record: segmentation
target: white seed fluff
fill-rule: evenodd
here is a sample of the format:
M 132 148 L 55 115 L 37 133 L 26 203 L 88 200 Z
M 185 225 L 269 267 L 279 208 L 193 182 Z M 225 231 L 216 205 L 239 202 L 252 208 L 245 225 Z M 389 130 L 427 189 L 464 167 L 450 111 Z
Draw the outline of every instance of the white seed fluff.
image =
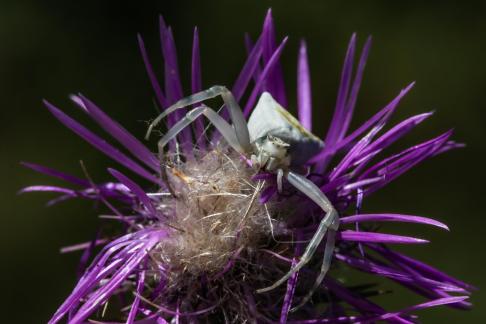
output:
M 169 284 L 177 286 L 177 282 L 188 276 L 195 278 L 202 274 L 209 275 L 218 275 L 230 261 L 255 249 L 267 238 L 271 237 L 272 220 L 271 216 L 273 209 L 272 203 L 262 204 L 257 200 L 264 186 L 263 181 L 253 181 L 252 176 L 256 173 L 235 153 L 226 153 L 225 150 L 216 148 L 198 158 L 167 169 L 167 177 L 176 197 L 171 197 L 161 200 L 160 208 L 168 217 L 166 225 L 172 229 L 169 238 L 160 243 L 152 255 L 163 267 L 169 267 Z

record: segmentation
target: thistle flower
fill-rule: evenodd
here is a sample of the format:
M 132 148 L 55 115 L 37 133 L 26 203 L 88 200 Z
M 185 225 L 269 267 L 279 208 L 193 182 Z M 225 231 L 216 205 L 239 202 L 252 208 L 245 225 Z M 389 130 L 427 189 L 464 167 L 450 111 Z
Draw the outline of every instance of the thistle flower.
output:
M 353 34 L 347 49 L 333 117 L 324 140 L 325 147 L 306 163 L 307 177 L 328 197 L 339 213 L 340 222 L 331 270 L 310 300 L 291 312 L 291 308 L 304 302 L 320 271 L 324 247 L 319 247 L 311 261 L 299 271 L 292 274 L 286 284 L 261 294 L 255 291 L 274 282 L 296 264 L 323 217 L 323 212 L 304 195 L 285 182 L 282 191 L 277 190 L 277 176 L 270 172 L 255 172 L 247 160 L 229 146 L 224 138 L 200 117 L 189 127 L 185 128 L 169 144 L 168 152 L 157 154 L 104 113 L 97 105 L 81 94 L 70 97 L 78 106 L 121 145 L 123 152 L 86 128 L 47 101 L 44 106 L 63 124 L 139 178 L 135 181 L 113 168 L 108 169 L 114 182 L 98 183 L 32 163 L 24 163 L 28 168 L 63 180 L 75 187 L 35 186 L 24 188 L 22 192 L 44 191 L 61 194 L 48 205 L 74 198 L 82 198 L 102 202 L 112 215 L 99 216 L 119 223 L 119 234 L 106 233 L 101 229 L 93 240 L 63 249 L 64 252 L 82 250 L 80 278 L 72 292 L 54 314 L 49 323 L 57 323 L 66 318 L 69 323 L 103 322 L 106 307 L 116 309 L 124 323 L 219 322 L 366 323 L 380 321 L 399 323 L 416 322 L 415 311 L 440 305 L 463 309 L 471 306 L 466 300 L 473 287 L 413 258 L 393 250 L 395 244 L 427 244 L 425 239 L 380 232 L 381 222 L 414 223 L 449 230 L 445 224 L 426 217 L 388 213 L 362 213 L 362 201 L 419 163 L 461 145 L 450 140 L 451 130 L 388 157 L 381 153 L 433 113 L 418 114 L 388 128 L 389 120 L 401 100 L 413 87 L 413 83 L 406 87 L 392 100 L 355 130 L 349 129 L 371 43 L 371 37 L 364 44 L 354 76 L 353 69 L 357 38 Z M 281 106 L 287 107 L 284 81 L 279 60 L 287 39 L 277 43 L 270 10 L 265 19 L 262 32 L 254 44 L 247 38 L 248 57 L 231 90 L 247 118 L 263 92 L 269 92 Z M 162 111 L 184 96 L 178 70 L 175 44 L 171 29 L 160 18 L 160 29 L 165 72 L 165 88 L 161 87 L 150 61 L 142 37 L 138 38 L 140 50 L 157 103 Z M 350 268 L 393 281 L 424 298 L 424 303 L 390 311 L 371 301 L 370 297 L 384 293 L 382 288 L 372 284 L 349 285 L 350 273 L 344 268 Z M 313 123 L 310 76 L 306 45 L 303 41 L 300 46 L 297 69 L 297 105 L 300 124 L 310 131 Z M 190 94 L 202 90 L 198 29 L 194 30 Z M 182 110 L 167 116 L 167 127 L 171 128 L 186 114 Z M 223 109 L 220 115 L 228 121 L 228 113 Z

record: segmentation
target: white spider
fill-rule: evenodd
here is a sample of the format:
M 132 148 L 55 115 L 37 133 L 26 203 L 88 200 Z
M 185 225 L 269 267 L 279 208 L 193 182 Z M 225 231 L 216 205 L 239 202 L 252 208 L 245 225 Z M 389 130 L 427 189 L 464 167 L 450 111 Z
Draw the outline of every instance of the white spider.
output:
M 207 90 L 202 91 L 180 100 L 160 114 L 151 124 L 147 132 L 147 138 L 155 126 L 166 116 L 176 110 L 216 97 L 221 96 L 230 113 L 231 125 L 209 107 L 202 105 L 187 112 L 186 116 L 177 122 L 158 142 L 159 151 L 163 152 L 164 146 L 180 132 L 197 118 L 202 115 L 206 116 L 232 148 L 252 161 L 252 166 L 258 170 L 264 170 L 277 173 L 278 190 L 282 190 L 282 178 L 285 177 L 294 187 L 314 201 L 325 213 L 316 232 L 308 244 L 298 263 L 285 275 L 271 286 L 257 290 L 258 293 L 267 292 L 277 287 L 289 279 L 292 274 L 298 271 L 311 259 L 327 232 L 327 238 L 321 270 L 313 287 L 300 305 L 304 304 L 311 296 L 313 292 L 321 283 L 330 267 L 335 244 L 335 235 L 339 225 L 339 216 L 329 200 L 313 182 L 291 170 L 303 165 L 311 157 L 321 150 L 324 145 L 322 141 L 304 128 L 298 121 L 276 102 L 268 92 L 264 92 L 261 96 L 247 123 L 239 106 L 231 92 L 225 86 L 214 86 Z

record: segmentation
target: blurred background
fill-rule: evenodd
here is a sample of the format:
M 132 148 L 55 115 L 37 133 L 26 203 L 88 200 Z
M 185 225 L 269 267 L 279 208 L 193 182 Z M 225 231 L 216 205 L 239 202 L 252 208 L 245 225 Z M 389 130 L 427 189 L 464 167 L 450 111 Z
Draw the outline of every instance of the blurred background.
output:
M 385 227 L 389 232 L 406 233 L 431 240 L 431 244 L 400 249 L 480 288 L 486 288 L 484 248 L 486 241 L 484 206 L 486 151 L 486 109 L 485 102 L 486 76 L 486 1 L 420 1 L 247 1 L 69 1 L 1 0 L 0 5 L 0 155 L 2 223 L 0 239 L 2 282 L 2 323 L 45 323 L 73 287 L 79 254 L 59 255 L 59 247 L 89 240 L 94 236 L 98 222 L 95 207 L 90 201 L 70 201 L 46 209 L 45 204 L 52 196 L 47 194 L 15 195 L 22 186 L 38 184 L 59 184 L 55 180 L 21 167 L 18 161 L 31 161 L 84 177 L 78 162 L 82 159 L 95 181 L 108 180 L 106 167 L 114 164 L 55 120 L 41 104 L 41 99 L 46 98 L 86 124 L 87 120 L 74 109 L 66 95 L 80 91 L 102 107 L 106 112 L 139 137 L 143 136 L 147 121 L 155 115 L 152 92 L 137 47 L 136 32 L 143 35 L 156 68 L 161 67 L 157 28 L 159 12 L 173 26 L 179 55 L 179 63 L 187 90 L 193 25 L 200 28 L 204 86 L 217 84 L 232 85 L 245 59 L 243 36 L 246 31 L 255 38 L 260 30 L 267 8 L 272 7 L 279 37 L 291 36 L 282 59 L 290 102 L 295 103 L 295 76 L 298 45 L 301 37 L 307 40 L 312 77 L 315 133 L 323 136 L 329 122 L 335 101 L 340 71 L 348 40 L 353 32 L 358 32 L 360 47 L 369 34 L 373 34 L 373 45 L 357 107 L 355 126 L 391 100 L 410 81 L 417 80 L 416 87 L 401 104 L 394 121 L 425 111 L 435 110 L 436 114 L 399 143 L 394 150 L 411 145 L 451 128 L 455 129 L 454 139 L 467 143 L 467 148 L 450 152 L 428 161 L 365 201 L 364 210 L 370 212 L 395 212 L 422 215 L 438 219 L 450 225 L 451 233 L 416 225 L 406 226 L 390 224 Z M 419 312 L 424 323 L 478 323 L 486 320 L 486 293 L 480 289 L 472 297 L 474 308 L 467 312 L 441 308 Z M 376 300 L 392 310 L 420 302 L 420 298 L 397 288 L 396 294 L 380 297 Z M 383 283 L 383 288 L 396 289 L 392 284 Z

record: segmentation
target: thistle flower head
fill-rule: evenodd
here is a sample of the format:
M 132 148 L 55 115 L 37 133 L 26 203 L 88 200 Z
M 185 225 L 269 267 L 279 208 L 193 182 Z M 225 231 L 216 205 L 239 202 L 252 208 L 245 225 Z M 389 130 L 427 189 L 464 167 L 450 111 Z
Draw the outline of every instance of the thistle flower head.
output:
M 129 171 L 131 175 L 109 168 L 113 182 L 99 183 L 35 164 L 25 163 L 31 169 L 66 181 L 70 187 L 34 186 L 23 188 L 23 192 L 46 191 L 60 194 L 49 205 L 73 198 L 82 198 L 102 202 L 111 215 L 100 216 L 120 224 L 118 234 L 106 233 L 101 228 L 91 241 L 68 248 L 64 251 L 83 250 L 81 261 L 82 274 L 72 292 L 54 314 L 49 323 L 57 323 L 65 319 L 70 323 L 103 322 L 106 308 L 118 310 L 119 320 L 128 323 L 207 322 L 258 322 L 337 323 L 386 321 L 396 323 L 415 323 L 417 310 L 442 305 L 465 309 L 470 306 L 466 299 L 473 287 L 413 258 L 393 250 L 395 244 L 427 244 L 425 239 L 380 232 L 381 222 L 405 222 L 448 229 L 446 225 L 430 218 L 386 212 L 362 213 L 362 201 L 421 162 L 461 145 L 450 140 L 452 131 L 446 132 L 402 151 L 386 156 L 382 152 L 429 117 L 431 113 L 418 114 L 389 127 L 389 120 L 401 100 L 413 87 L 413 83 L 406 87 L 384 107 L 355 129 L 350 127 L 372 39 L 366 40 L 355 69 L 356 36 L 353 34 L 347 49 L 333 117 L 322 148 L 297 171 L 324 194 L 337 211 L 340 220 L 330 271 L 308 301 L 308 295 L 321 271 L 326 242 L 316 246 L 317 251 L 305 266 L 291 274 L 286 283 L 263 293 L 255 293 L 279 279 L 298 263 L 325 214 L 309 197 L 285 180 L 280 191 L 277 173 L 253 168 L 251 157 L 236 151 L 230 141 L 201 116 L 185 127 L 169 142 L 167 151 L 149 148 L 108 116 L 94 103 L 81 94 L 71 97 L 78 107 L 120 144 L 121 151 L 45 100 L 46 107 L 63 124 Z M 248 57 L 230 90 L 247 119 L 262 93 L 267 92 L 283 107 L 294 106 L 287 102 L 283 75 L 279 60 L 287 39 L 277 42 L 270 10 L 265 19 L 262 32 L 254 43 L 247 37 Z M 194 32 L 190 90 L 184 93 L 179 74 L 175 43 L 170 28 L 160 19 L 160 30 L 165 71 L 163 88 L 158 80 L 141 37 L 137 39 L 157 104 L 162 111 L 183 97 L 202 90 L 198 30 Z M 366 282 L 352 286 L 347 267 L 393 281 L 424 298 L 423 304 L 405 306 L 402 310 L 386 310 L 369 298 L 384 293 L 382 288 Z M 305 42 L 301 42 L 297 65 L 297 103 L 299 124 L 310 132 L 313 125 L 310 74 Z M 168 129 L 173 129 L 193 106 L 168 115 L 165 121 Z M 231 116 L 225 108 L 217 112 L 226 121 Z

